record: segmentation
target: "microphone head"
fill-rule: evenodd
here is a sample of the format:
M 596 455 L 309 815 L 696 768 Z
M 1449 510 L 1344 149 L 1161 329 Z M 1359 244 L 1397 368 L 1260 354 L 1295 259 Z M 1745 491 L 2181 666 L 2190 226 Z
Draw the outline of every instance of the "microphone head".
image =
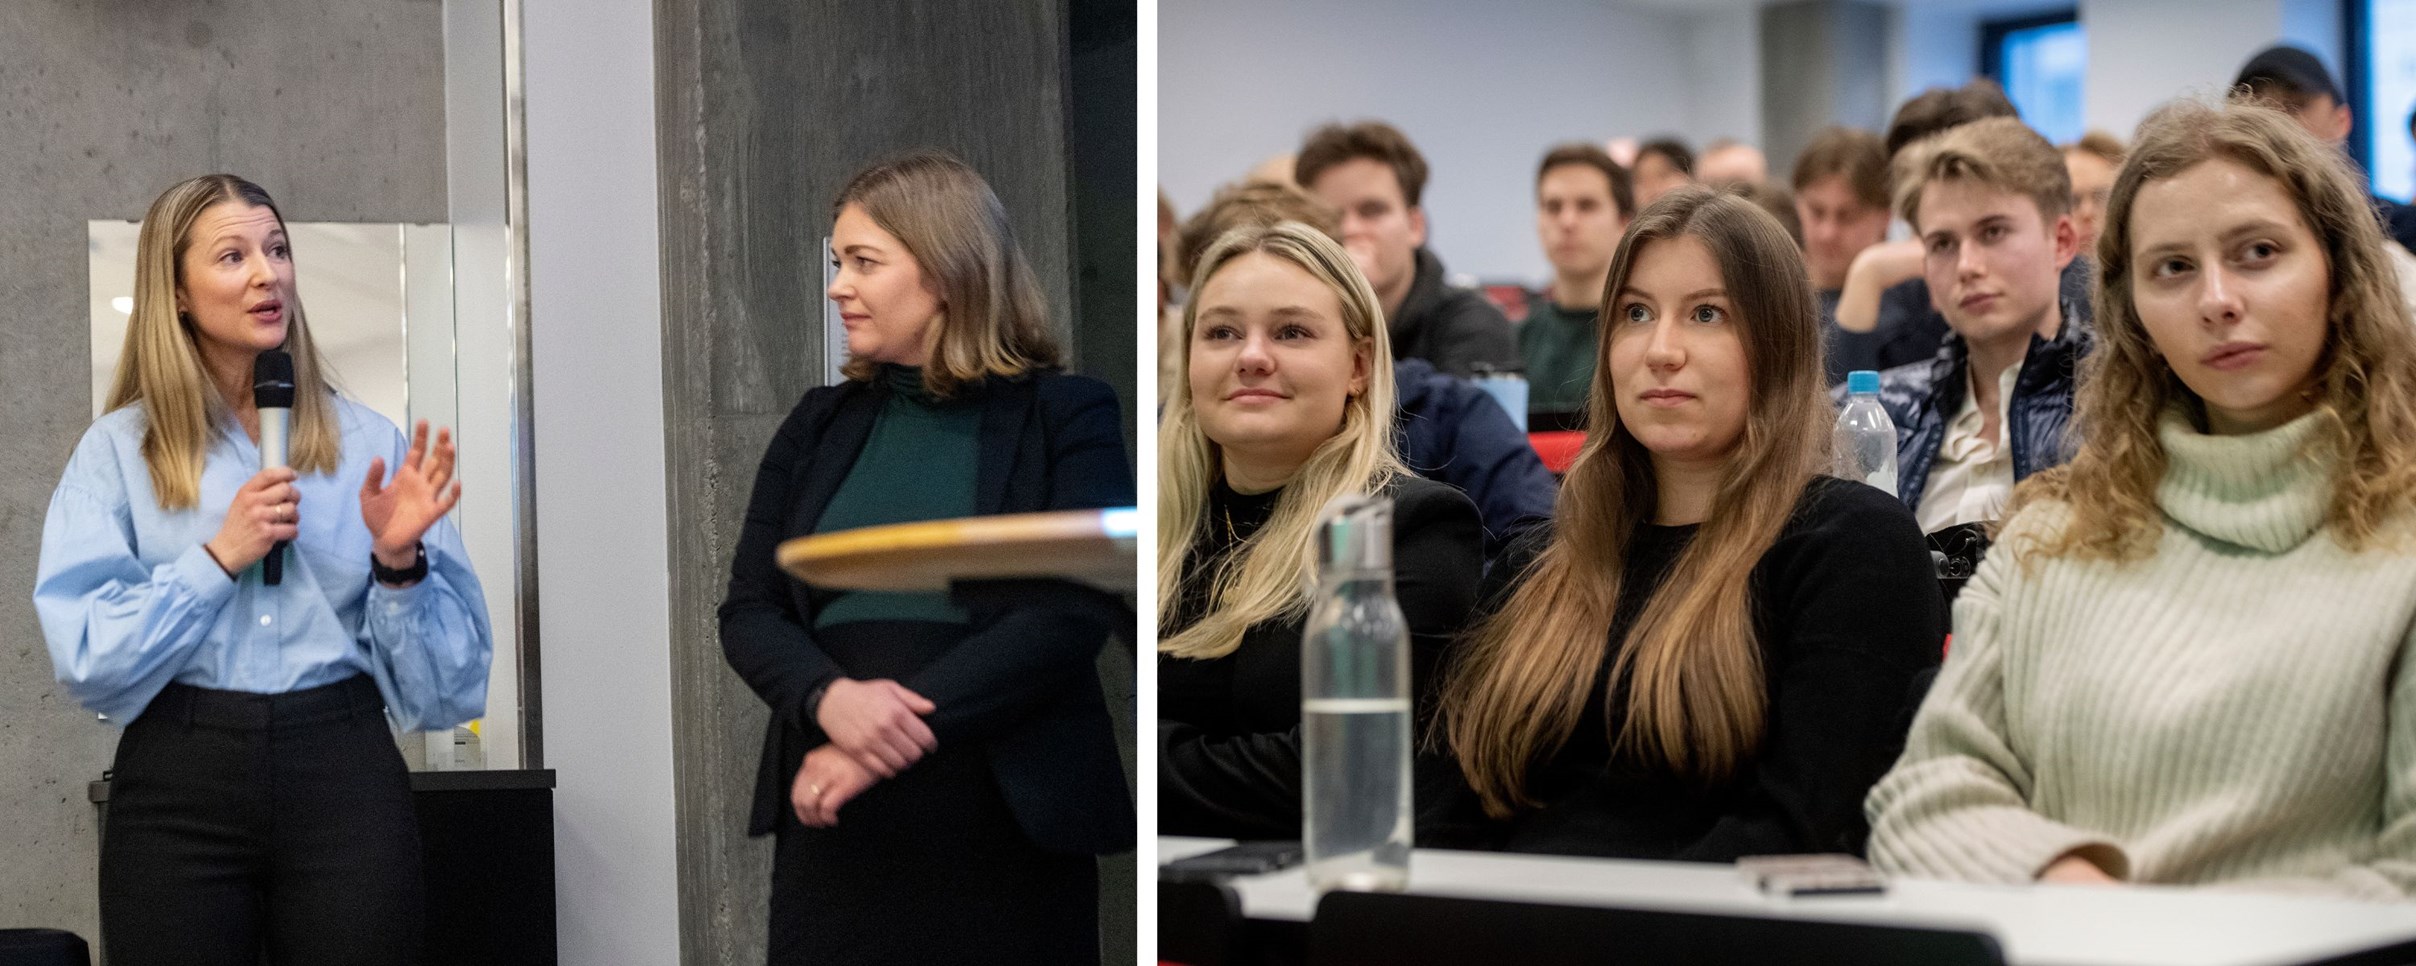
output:
M 258 354 L 255 364 L 253 393 L 256 408 L 292 409 L 295 395 L 293 362 L 290 354 L 281 349 L 271 349 Z

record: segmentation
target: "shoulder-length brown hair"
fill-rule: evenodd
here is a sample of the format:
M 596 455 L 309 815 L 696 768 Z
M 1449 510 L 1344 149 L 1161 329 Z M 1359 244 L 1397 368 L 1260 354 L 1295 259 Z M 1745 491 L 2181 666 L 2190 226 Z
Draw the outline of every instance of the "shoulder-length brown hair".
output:
M 961 160 L 942 152 L 924 150 L 874 164 L 853 176 L 831 206 L 834 218 L 851 203 L 907 247 L 942 306 L 942 318 L 929 335 L 931 353 L 922 373 L 926 388 L 944 399 L 992 375 L 1011 376 L 1060 364 L 1060 354 L 1039 285 L 1018 244 L 1004 207 L 983 178 Z M 870 360 L 850 359 L 842 368 L 843 376 L 860 381 L 873 379 L 879 366 Z
M 228 417 L 231 402 L 222 398 L 206 374 L 193 327 L 176 308 L 182 280 L 182 259 L 189 246 L 192 227 L 204 212 L 219 204 L 233 202 L 269 209 L 281 229 L 286 226 L 273 200 L 262 187 L 232 174 L 211 174 L 182 181 L 163 192 L 147 210 L 138 233 L 133 301 L 127 332 L 104 408 L 111 411 L 136 402 L 143 405 L 145 428 L 141 446 L 158 506 L 170 510 L 194 506 L 198 500 L 199 480 L 213 428 Z M 288 328 L 284 347 L 294 360 L 296 394 L 291 426 L 291 466 L 301 473 L 333 473 L 340 460 L 341 440 L 324 361 L 316 347 L 298 297 L 287 306 Z
M 2341 152 L 2310 137 L 2292 118 L 2266 107 L 2181 100 L 2162 107 L 2142 124 L 2136 144 L 2113 184 L 2097 252 L 2099 269 L 2094 308 L 2095 348 L 2081 369 L 2073 423 L 2082 440 L 2069 465 L 2025 480 L 2007 513 L 2042 497 L 2068 503 L 2072 516 L 2057 534 L 2036 534 L 2024 542 L 2044 555 L 2127 561 L 2148 555 L 2162 531 L 2154 493 L 2168 465 L 2156 428 L 2163 411 L 2177 402 L 2202 415 L 2203 401 L 2183 383 L 2157 350 L 2138 314 L 2133 296 L 2132 209 L 2142 188 L 2210 160 L 2227 160 L 2272 179 L 2290 196 L 2327 259 L 2331 281 L 2327 345 L 2315 368 L 2315 409 L 2324 424 L 2314 444 L 2341 458 L 2325 520 L 2346 547 L 2360 548 L 2416 495 L 2416 340 L 2377 219 L 2355 173 Z
M 1822 348 L 1814 299 L 1798 249 L 1774 218 L 1749 201 L 1699 186 L 1675 191 L 1644 210 L 1625 236 L 1612 265 L 1603 304 L 1614 311 L 1641 249 L 1681 236 L 1702 242 L 1720 267 L 1749 372 L 1750 411 L 1706 520 L 1643 609 L 1615 657 L 1610 688 L 1629 694 L 1623 718 L 1602 722 L 1618 752 L 1709 783 L 1729 777 L 1758 748 L 1764 736 L 1767 698 L 1752 615 L 1750 572 L 1783 529 L 1806 485 L 1825 466 L 1832 409 L 1822 387 Z M 1588 416 L 1594 431 L 1570 469 L 1557 501 L 1551 540 L 1497 613 L 1474 629 L 1447 678 L 1441 733 L 1488 812 L 1498 818 L 1535 803 L 1525 794 L 1528 765 L 1556 751 L 1577 726 L 1607 647 L 1630 537 L 1652 521 L 1659 501 L 1651 453 L 1622 425 L 1607 336 L 1598 352 Z

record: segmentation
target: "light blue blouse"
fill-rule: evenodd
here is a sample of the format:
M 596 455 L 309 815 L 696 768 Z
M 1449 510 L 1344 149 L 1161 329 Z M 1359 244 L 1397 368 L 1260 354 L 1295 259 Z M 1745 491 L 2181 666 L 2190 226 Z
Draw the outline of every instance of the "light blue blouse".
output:
M 219 531 L 236 491 L 259 470 L 258 448 L 230 416 L 207 450 L 196 508 L 161 510 L 141 451 L 144 417 L 139 403 L 105 414 L 88 429 L 71 458 L 47 512 L 34 600 L 57 678 L 80 703 L 122 725 L 135 719 L 168 683 L 269 695 L 331 684 L 364 672 L 374 677 L 396 726 L 417 731 L 447 728 L 484 714 L 492 639 L 483 595 L 452 519 L 441 520 L 422 537 L 430 574 L 408 589 L 387 588 L 371 579 L 371 535 L 361 519 L 358 494 L 372 458 L 383 456 L 389 475 L 406 454 L 407 440 L 388 420 L 362 405 L 337 396 L 342 461 L 334 475 L 306 474 L 297 481 L 299 534 L 288 549 L 280 586 L 264 586 L 258 564 L 231 580 L 202 546 Z

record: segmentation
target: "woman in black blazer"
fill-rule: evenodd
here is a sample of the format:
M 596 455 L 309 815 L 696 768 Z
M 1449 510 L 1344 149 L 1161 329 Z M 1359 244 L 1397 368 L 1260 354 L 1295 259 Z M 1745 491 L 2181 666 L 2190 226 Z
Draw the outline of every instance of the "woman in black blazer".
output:
M 1378 301 L 1350 257 L 1333 239 L 1301 222 L 1229 231 L 1204 254 L 1186 313 L 1182 357 L 1187 391 L 1170 394 L 1160 429 L 1159 833 L 1249 838 L 1298 838 L 1301 819 L 1299 740 L 1302 636 L 1313 572 L 1313 518 L 1337 494 L 1379 491 L 1392 497 L 1395 591 L 1412 635 L 1413 690 L 1424 690 L 1447 642 L 1473 607 L 1482 565 L 1483 530 L 1473 503 L 1457 489 L 1410 475 L 1393 454 L 1393 371 Z
M 915 154 L 860 172 L 837 201 L 832 250 L 838 271 L 829 291 L 848 329 L 847 381 L 807 392 L 775 436 L 759 470 L 719 621 L 726 659 L 771 708 L 749 834 L 776 834 L 770 963 L 1091 962 L 1097 955 L 1095 855 L 1130 846 L 1133 812 L 1093 661 L 1113 622 L 1092 594 L 1038 580 L 1011 598 L 960 604 L 943 594 L 852 592 L 797 583 L 777 570 L 773 551 L 786 538 L 853 527 L 962 516 L 1130 505 L 1134 496 L 1114 394 L 1100 381 L 1059 372 L 1039 292 L 995 197 L 975 172 L 947 155 Z

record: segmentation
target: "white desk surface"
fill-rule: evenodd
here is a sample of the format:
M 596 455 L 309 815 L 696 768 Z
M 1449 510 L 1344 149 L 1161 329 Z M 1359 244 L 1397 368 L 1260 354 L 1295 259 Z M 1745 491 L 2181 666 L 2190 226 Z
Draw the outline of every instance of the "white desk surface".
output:
M 1808 919 L 1971 930 L 1994 935 L 2012 966 L 2283 966 L 2416 941 L 2416 903 L 2392 904 L 2248 894 L 2154 886 L 1998 886 L 1891 878 L 1885 895 L 1790 898 L 1765 896 L 1726 865 L 1517 855 L 1420 849 L 1410 859 L 1411 894 L 1713 914 Z M 1247 918 L 1306 922 L 1317 901 L 1301 868 L 1232 880 Z M 1231 844 L 1227 840 L 1163 837 L 1157 840 L 1160 863 Z

